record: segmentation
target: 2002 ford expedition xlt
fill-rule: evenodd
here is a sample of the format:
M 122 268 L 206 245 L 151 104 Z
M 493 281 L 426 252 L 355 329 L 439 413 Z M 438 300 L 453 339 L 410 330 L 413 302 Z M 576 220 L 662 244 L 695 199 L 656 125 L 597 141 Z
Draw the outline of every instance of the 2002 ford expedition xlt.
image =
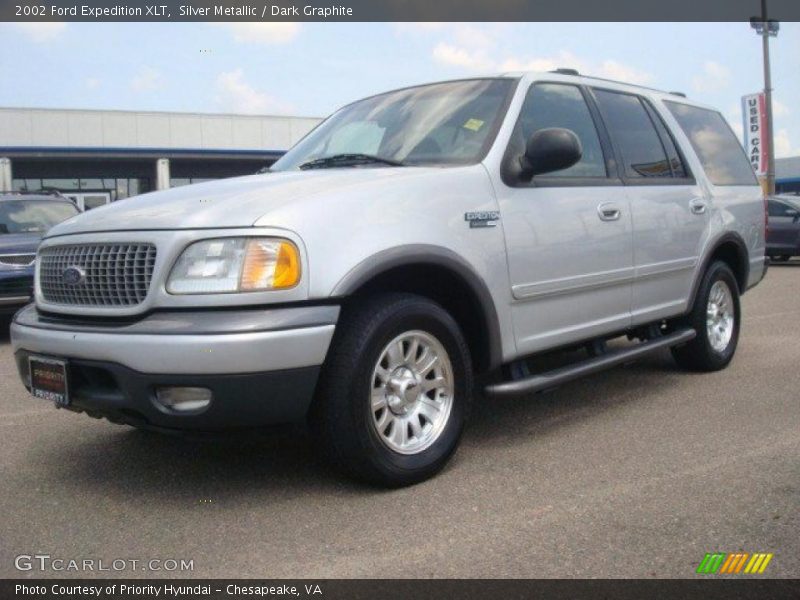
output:
M 332 460 L 350 474 L 385 486 L 406 485 L 425 479 L 441 468 L 456 449 L 472 400 L 475 374 L 487 399 L 536 392 L 667 347 L 684 368 L 708 372 L 726 367 L 735 353 L 741 322 L 739 297 L 765 275 L 765 210 L 762 194 L 744 152 L 720 113 L 676 95 L 560 71 L 443 82 L 393 91 L 350 104 L 329 117 L 264 173 L 148 194 L 93 210 L 52 228 L 38 251 L 34 302 L 14 316 L 12 339 L 19 373 L 31 393 L 58 406 L 142 428 L 205 431 L 308 419 L 312 436 Z M 579 349 L 570 362 L 546 369 L 540 356 L 561 348 Z

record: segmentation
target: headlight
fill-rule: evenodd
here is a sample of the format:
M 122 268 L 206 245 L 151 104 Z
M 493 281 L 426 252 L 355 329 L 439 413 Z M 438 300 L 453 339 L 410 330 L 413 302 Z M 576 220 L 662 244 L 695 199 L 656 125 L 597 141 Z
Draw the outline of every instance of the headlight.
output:
M 300 281 L 300 262 L 298 248 L 288 240 L 276 238 L 219 238 L 195 242 L 185 249 L 171 271 L 167 284 L 167 292 L 174 294 L 198 294 L 265 291 L 291 288 Z

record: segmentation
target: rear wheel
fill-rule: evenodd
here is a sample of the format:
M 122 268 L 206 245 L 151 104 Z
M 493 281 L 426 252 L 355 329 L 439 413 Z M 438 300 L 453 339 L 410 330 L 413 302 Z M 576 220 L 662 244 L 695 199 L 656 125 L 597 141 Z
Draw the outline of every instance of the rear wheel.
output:
M 442 307 L 425 298 L 408 294 L 382 294 L 346 309 L 341 319 L 317 388 L 317 396 L 310 415 L 311 428 L 325 455 L 351 476 L 377 484 L 393 487 L 413 484 L 430 477 L 443 467 L 457 447 L 471 401 L 472 381 L 469 351 L 457 323 Z
M 719 370 L 727 366 L 734 356 L 738 342 L 741 315 L 737 280 L 729 267 L 725 262 L 718 261 L 711 264 L 701 282 L 692 311 L 678 324 L 693 327 L 697 333 L 697 337 L 687 344 L 672 349 L 673 357 L 680 366 L 694 371 L 712 371 Z

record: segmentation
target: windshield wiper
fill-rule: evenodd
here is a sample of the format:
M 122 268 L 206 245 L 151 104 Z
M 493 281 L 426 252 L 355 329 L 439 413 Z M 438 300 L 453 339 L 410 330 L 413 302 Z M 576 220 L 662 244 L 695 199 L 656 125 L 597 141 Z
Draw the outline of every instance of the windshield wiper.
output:
M 360 153 L 342 153 L 308 161 L 299 165 L 299 169 L 304 169 L 324 168 L 353 166 L 363 164 L 384 164 L 392 166 L 405 166 L 404 162 L 378 156 Z

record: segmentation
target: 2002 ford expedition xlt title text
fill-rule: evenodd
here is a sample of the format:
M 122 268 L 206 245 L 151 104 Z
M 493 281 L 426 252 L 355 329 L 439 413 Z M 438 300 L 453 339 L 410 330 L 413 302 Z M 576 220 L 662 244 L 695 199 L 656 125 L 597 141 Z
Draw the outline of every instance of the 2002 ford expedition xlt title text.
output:
M 532 393 L 667 347 L 681 366 L 702 372 L 724 368 L 734 356 L 741 324 L 739 297 L 766 273 L 764 199 L 745 154 L 720 113 L 675 95 L 559 71 L 437 83 L 398 90 L 355 102 L 334 113 L 263 174 L 157 192 L 96 209 L 54 227 L 38 250 L 34 303 L 17 313 L 11 329 L 20 376 L 32 393 L 59 406 L 143 428 L 206 431 L 306 419 L 326 455 L 352 475 L 385 485 L 406 485 L 429 477 L 444 465 L 457 446 L 473 397 L 473 374 L 480 373 L 486 397 Z M 554 369 L 536 368 L 543 353 L 560 348 L 586 348 L 578 360 Z M 630 341 L 606 346 L 606 341 L 624 335 Z

